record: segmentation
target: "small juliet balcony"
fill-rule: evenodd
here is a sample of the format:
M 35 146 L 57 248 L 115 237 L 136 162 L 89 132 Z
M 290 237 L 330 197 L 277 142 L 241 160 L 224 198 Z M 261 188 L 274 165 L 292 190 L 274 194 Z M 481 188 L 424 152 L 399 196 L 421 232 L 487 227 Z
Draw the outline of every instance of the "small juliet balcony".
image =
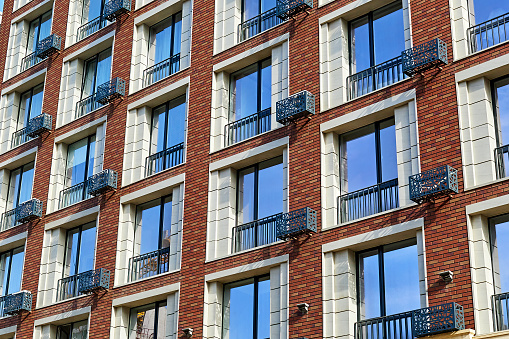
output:
M 28 135 L 28 129 L 29 128 L 25 127 L 17 131 L 12 134 L 11 145 L 11 149 L 15 148 L 33 139 L 33 138 Z
M 43 113 L 29 120 L 27 127 L 21 129 L 13 133 L 11 141 L 11 148 L 17 147 L 31 140 L 52 129 L 52 116 L 44 113 Z
M 86 294 L 93 293 L 99 290 L 105 290 L 109 289 L 110 279 L 110 271 L 99 267 L 99 269 L 91 270 L 71 276 L 60 279 L 57 286 L 57 301 L 60 301 Z
M 124 14 L 130 12 L 131 10 L 131 1 L 129 0 L 111 0 L 107 2 L 106 2 L 104 6 L 104 18 L 109 21 L 113 21 Z
M 303 117 L 315 114 L 315 96 L 305 90 L 298 93 L 292 95 L 287 98 L 281 100 L 276 103 L 276 121 L 284 125 L 297 120 Z
M 224 143 L 226 147 L 236 143 L 247 139 L 271 130 L 271 107 L 254 114 L 236 121 L 230 123 L 225 126 L 225 138 Z
M 409 49 L 402 52 L 403 68 L 403 73 L 408 76 L 412 76 L 418 73 L 421 73 L 432 68 L 440 67 L 448 63 L 447 52 L 447 44 L 439 39 L 437 38 Z
M 433 200 L 437 197 L 454 193 L 458 193 L 458 185 L 457 170 L 447 165 L 445 165 L 409 177 L 410 200 L 420 204 L 424 202 Z
M 22 59 L 21 66 L 21 70 L 22 72 L 29 68 L 34 66 L 48 57 L 57 52 L 61 50 L 61 37 L 55 34 L 51 34 L 51 35 L 39 41 L 34 52 L 26 56 Z
M 276 4 L 277 12 L 277 17 L 283 20 L 294 17 L 300 13 L 308 10 L 313 8 L 313 0 L 277 0 Z
M 87 179 L 88 191 L 89 194 L 95 196 L 99 195 L 111 190 L 116 190 L 117 186 L 117 181 L 118 173 L 110 169 L 106 169 L 102 171 L 93 175 Z
M 170 253 L 170 247 L 165 247 L 152 252 L 147 253 L 130 258 L 129 263 L 129 281 L 134 281 L 160 274 L 165 273 L 169 271 Z
M 100 16 L 86 23 L 78 28 L 77 33 L 77 40 L 78 42 L 93 34 L 103 28 L 106 27 L 107 23 L 106 19 L 104 17 Z
M 455 302 L 439 305 L 387 316 L 363 320 L 355 323 L 355 339 L 409 339 L 465 329 L 463 307 Z
M 165 60 L 162 61 L 144 70 L 143 75 L 143 87 L 147 87 L 158 81 L 159 81 L 179 71 L 180 69 L 180 53 L 178 53 Z
M 2 214 L 2 219 L 1 224 L 0 231 L 4 231 L 11 228 L 19 225 L 26 222 L 41 218 L 42 216 L 43 203 L 37 199 L 32 199 L 18 205 L 17 207 Z
M 98 86 L 96 93 L 96 101 L 101 104 L 104 105 L 111 102 L 117 98 L 123 97 L 125 94 L 125 81 L 118 77 L 116 77 L 105 83 Z
M 509 12 L 471 27 L 467 31 L 467 35 L 470 54 L 478 52 L 509 40 Z
M 504 145 L 506 146 L 502 146 L 495 149 L 495 161 L 497 177 L 499 179 L 507 177 L 509 177 L 509 145 Z
M 31 312 L 32 306 L 32 295 L 30 291 L 21 291 L 16 293 L 7 295 L 0 297 L 0 302 L 1 316 L 9 316 L 19 314 L 23 312 Z
M 307 206 L 287 213 L 282 213 L 280 217 L 276 219 L 276 237 L 282 240 L 286 240 L 297 237 L 304 234 L 315 233 L 317 232 L 317 212 Z
M 274 215 L 256 220 L 248 223 L 237 226 L 232 229 L 232 251 L 233 253 L 265 245 L 276 242 L 278 240 L 276 236 L 276 225 L 278 220 L 282 217 L 282 212 Z
M 500 331 L 509 329 L 509 293 L 503 293 L 497 294 L 492 296 L 493 321 L 494 323 L 494 331 Z
M 238 27 L 238 43 L 242 42 L 260 33 L 278 25 L 286 20 L 278 17 L 277 6 L 250 19 L 240 23 Z
M 170 168 L 174 167 L 183 163 L 184 159 L 184 143 L 180 143 L 164 150 L 149 156 L 146 158 L 145 169 L 145 177 L 155 174 Z

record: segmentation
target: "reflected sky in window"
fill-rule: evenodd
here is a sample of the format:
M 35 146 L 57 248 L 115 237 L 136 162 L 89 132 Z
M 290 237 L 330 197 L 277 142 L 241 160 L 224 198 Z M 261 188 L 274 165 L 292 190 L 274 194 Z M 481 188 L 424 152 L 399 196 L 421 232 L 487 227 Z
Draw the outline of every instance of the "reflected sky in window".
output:
M 474 5 L 475 23 L 478 24 L 494 18 L 509 12 L 509 1 L 505 0 L 474 0 Z
M 171 228 L 172 200 L 171 196 L 161 199 L 157 199 L 138 206 L 137 209 L 136 219 L 137 221 L 136 225 L 135 246 L 139 246 L 139 250 L 135 250 L 136 255 L 144 254 L 155 251 L 162 248 L 166 248 L 170 246 Z
M 500 146 L 505 145 L 509 145 L 509 79 L 505 79 L 495 83 L 495 87 L 497 99 L 498 109 L 498 122 L 501 135 Z
M 22 246 L 9 251 L 5 252 L 0 255 L 0 277 L 2 284 L 1 288 L 2 292 L 1 295 L 12 294 L 21 291 L 21 282 L 23 270 L 24 256 L 24 247 Z
M 500 283 L 501 291 L 499 292 L 505 293 L 509 292 L 509 246 L 505 245 L 509 242 L 509 215 L 499 222 L 495 224 L 495 228 L 492 232 L 492 246 L 497 247 L 492 250 L 493 256 L 493 262 L 494 270 L 497 271 L 498 269 L 500 276 Z
M 161 62 L 180 52 L 181 42 L 182 20 L 182 15 L 181 12 L 169 17 L 158 23 L 150 28 L 149 59 L 149 65 L 153 65 Z

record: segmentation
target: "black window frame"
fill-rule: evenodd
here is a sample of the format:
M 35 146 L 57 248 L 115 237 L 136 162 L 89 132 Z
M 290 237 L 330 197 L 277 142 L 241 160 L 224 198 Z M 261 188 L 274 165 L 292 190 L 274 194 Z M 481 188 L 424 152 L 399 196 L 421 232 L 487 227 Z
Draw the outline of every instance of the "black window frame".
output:
M 28 40 L 30 36 L 30 33 L 31 25 L 34 21 L 38 20 L 38 26 L 39 28 L 37 33 L 37 37 L 34 36 L 34 39 L 36 48 L 40 40 L 40 36 L 42 17 L 48 13 L 52 13 L 50 15 L 51 21 L 53 21 L 52 12 L 52 10 L 48 10 L 36 18 L 30 21 L 28 27 L 29 27 L 27 37 L 27 43 L 25 53 L 26 56 L 27 54 L 29 45 L 28 44 Z M 36 52 L 35 50 L 30 53 L 34 53 Z
M 150 26 L 149 31 L 149 40 L 148 38 L 149 53 L 147 54 L 150 54 L 150 47 L 152 39 L 152 28 L 157 25 L 161 23 L 169 18 L 171 18 L 171 22 L 170 26 L 172 27 L 171 31 L 170 46 L 170 58 L 174 56 L 175 42 L 175 19 L 179 13 L 181 17 L 180 21 L 182 25 L 182 11 L 179 11 L 154 24 Z M 149 61 L 149 55 L 147 55 L 148 62 Z M 151 66 L 147 66 L 149 67 L 153 66 L 152 64 Z M 157 49 L 157 44 L 156 47 Z M 161 61 L 162 62 L 165 60 Z
M 14 251 L 23 248 L 23 252 L 25 252 L 25 245 L 22 245 L 2 252 L 0 253 L 0 257 L 7 253 L 9 253 L 10 258 L 9 263 L 9 267 L 7 271 L 6 286 L 2 286 L 2 295 L 4 296 L 9 294 L 10 293 L 6 293 L 9 289 L 11 271 L 12 267 L 12 259 Z M 20 285 L 20 290 L 21 290 L 23 275 L 23 268 L 22 266 L 21 271 L 22 271 Z M 24 253 L 24 257 L 25 255 L 27 253 Z
M 23 128 L 27 127 L 29 122 L 32 108 L 32 105 L 34 93 L 34 89 L 40 86 L 42 86 L 42 94 L 44 99 L 44 92 L 45 86 L 44 82 L 39 84 L 32 87 L 26 91 L 22 92 L 20 95 L 17 118 L 17 123 L 19 126 L 19 122 L 21 110 L 21 106 L 22 100 L 24 95 L 30 92 L 30 99 L 29 108 L 25 107 L 25 115 L 23 123 Z M 42 107 L 44 100 L 42 100 L 41 107 L 41 114 L 42 112 Z
M 22 174 L 24 173 L 23 168 L 28 165 L 33 164 L 34 173 L 35 175 L 35 161 L 31 161 L 16 168 L 10 171 L 10 173 L 11 173 L 19 169 L 20 169 L 20 175 L 17 183 L 18 187 L 17 197 L 16 202 L 14 208 L 18 207 L 20 202 L 19 203 L 21 187 L 23 176 Z M 9 174 L 9 183 L 7 191 L 7 199 L 8 199 L 10 191 L 11 191 L 11 174 Z M 6 211 L 10 210 L 12 209 L 7 209 L 7 205 L 6 207 Z M 32 194 L 33 192 L 33 184 L 32 186 Z
M 79 266 L 80 255 L 81 243 L 81 239 L 83 230 L 83 226 L 86 226 L 92 223 L 91 221 L 90 223 L 86 223 L 66 230 L 66 234 L 64 252 L 63 263 L 64 261 L 64 267 L 66 266 L 65 265 L 68 253 L 68 247 L 69 235 L 71 231 L 78 229 L 78 239 L 76 259 L 76 268 L 80 267 Z M 70 274 L 66 276 L 65 271 L 63 268 L 62 273 L 62 278 L 65 278 L 73 276 L 78 274 L 81 272 L 74 272 L 74 274 Z M 97 226 L 98 225 L 94 224 L 93 228 L 96 228 L 96 233 L 97 231 Z M 94 254 L 94 265 L 95 263 L 95 252 Z M 96 234 L 96 242 L 97 240 L 97 232 Z M 96 249 L 94 246 L 94 253 Z M 88 229 L 92 228 L 91 226 L 90 228 L 86 228 Z
M 138 215 L 140 207 L 155 201 L 158 201 L 158 205 L 160 209 L 159 216 L 159 222 L 158 243 L 158 250 L 159 250 L 163 249 L 162 244 L 163 241 L 162 232 L 164 224 L 164 206 L 166 198 L 167 200 L 168 198 L 170 202 L 173 202 L 173 196 L 172 194 L 168 194 L 152 200 L 146 202 L 138 205 L 136 207 L 136 211 L 135 220 L 137 224 L 138 222 Z M 141 253 L 138 255 L 142 255 L 146 253 Z M 142 220 L 142 216 L 141 215 L 140 220 Z M 138 225 L 135 226 L 138 227 Z M 170 248 L 170 246 L 167 247 Z M 171 224 L 170 227 L 171 229 Z
M 133 329 L 131 322 L 131 313 L 133 309 L 135 309 L 145 307 L 149 305 L 154 305 L 154 328 L 153 333 L 154 335 L 152 339 L 157 339 L 159 318 L 159 308 L 164 304 L 165 304 L 167 308 L 167 300 L 159 300 L 152 303 L 134 307 L 131 308 L 129 312 L 129 323 L 128 327 L 129 331 L 128 335 L 129 339 L 131 337 L 132 327 Z
M 175 108 L 183 103 L 179 103 L 183 98 L 183 102 L 186 106 L 185 119 L 187 118 L 187 99 L 185 94 L 183 94 L 153 108 L 152 107 L 150 126 L 150 138 L 151 142 L 149 144 L 149 156 L 156 154 L 160 152 L 168 149 L 179 144 L 168 146 L 168 128 L 169 114 L 173 103 L 178 103 L 172 107 Z M 163 106 L 165 106 L 164 132 L 163 147 L 161 151 L 152 152 L 152 142 L 154 125 L 154 121 L 156 117 L 154 111 Z M 162 163 L 166 166 L 166 160 Z M 186 126 L 184 125 L 184 131 L 186 130 Z M 184 136 L 184 144 L 185 142 L 185 134 Z M 166 169 L 166 167 L 163 168 Z
M 100 12 L 100 16 L 92 19 L 85 22 L 83 22 L 84 14 L 84 10 L 85 6 L 84 5 L 84 1 L 82 0 L 81 3 L 82 7 L 81 14 L 81 26 L 85 25 L 97 19 L 101 20 L 100 21 L 98 30 L 105 27 L 107 22 L 107 21 L 104 17 L 104 11 L 105 5 L 107 0 L 100 0 L 101 5 Z M 88 18 L 88 13 L 87 16 Z
M 499 133 L 499 127 L 500 129 L 499 122 L 500 112 L 498 109 L 498 98 L 496 88 L 504 86 L 509 85 L 509 75 L 505 75 L 503 76 L 492 80 L 490 84 L 492 104 L 493 109 L 495 130 L 496 140 L 497 147 L 501 147 L 506 145 L 502 145 L 501 135 Z M 498 85 L 502 83 L 502 86 Z M 509 120 L 509 115 L 508 118 Z
M 91 138 L 96 136 L 96 134 L 95 133 L 83 138 L 82 138 L 68 145 L 68 146 L 76 142 L 78 142 L 84 139 L 87 139 L 87 148 L 85 166 L 85 174 L 83 179 L 84 180 L 79 183 L 75 184 L 76 185 L 86 182 L 86 181 L 91 175 L 92 174 L 88 173 L 90 162 L 90 154 Z M 67 155 L 66 162 L 65 171 L 67 171 L 68 167 L 69 155 L 69 151 L 67 151 Z M 64 182 L 64 189 L 71 187 L 73 186 L 67 186 L 67 182 Z M 67 176 L 65 173 L 64 177 L 64 181 L 67 181 Z M 86 194 L 86 189 L 84 189 L 83 191 L 84 197 Z

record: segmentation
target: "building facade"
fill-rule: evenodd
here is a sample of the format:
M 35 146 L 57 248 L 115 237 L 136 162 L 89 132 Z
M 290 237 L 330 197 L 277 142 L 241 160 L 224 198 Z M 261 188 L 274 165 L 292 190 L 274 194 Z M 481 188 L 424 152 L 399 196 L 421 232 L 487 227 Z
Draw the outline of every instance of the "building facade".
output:
M 0 91 L 0 338 L 105 338 L 126 339 L 197 338 L 220 339 L 256 338 L 285 339 L 303 338 L 408 339 L 429 335 L 468 338 L 509 337 L 509 199 L 509 2 L 502 0 L 5 0 L 0 31 L 0 69 L 4 70 Z

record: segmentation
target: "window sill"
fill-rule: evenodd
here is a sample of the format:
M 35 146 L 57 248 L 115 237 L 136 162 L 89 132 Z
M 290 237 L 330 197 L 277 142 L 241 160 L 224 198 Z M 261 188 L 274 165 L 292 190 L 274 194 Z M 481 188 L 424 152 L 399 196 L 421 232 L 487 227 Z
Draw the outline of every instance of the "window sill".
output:
M 181 73 L 186 70 L 190 68 L 190 66 L 186 66 L 188 67 L 183 68 L 178 71 L 167 76 L 145 87 L 142 87 L 134 91 L 129 93 L 129 96 L 134 95 L 134 94 L 142 91 L 147 89 L 168 79 L 175 76 L 176 75 Z
M 225 147 L 221 147 L 220 149 L 212 151 L 209 153 L 210 155 L 221 152 L 222 151 L 239 145 L 247 142 L 263 135 L 265 135 L 272 132 L 273 131 L 280 129 L 287 126 L 285 126 L 280 124 L 276 122 L 278 126 L 270 130 L 256 135 L 243 140 Z M 273 114 L 271 111 L 271 115 L 276 113 L 274 112 Z
M 509 181 L 509 177 L 505 177 L 505 178 L 498 179 L 490 181 L 485 183 L 472 186 L 468 187 L 464 187 L 464 192 L 471 191 L 477 189 L 495 184 L 501 183 L 507 181 Z
M 472 57 L 485 52 L 501 46 L 505 44 L 509 43 L 509 40 L 503 42 L 501 42 L 497 44 L 476 52 L 472 53 L 467 53 L 467 55 L 459 57 L 460 58 L 453 59 L 453 62 L 456 62 L 461 61 L 470 57 Z
M 115 21 L 111 22 L 107 20 L 107 24 L 103 27 L 99 29 L 95 32 L 91 34 L 80 40 L 77 40 L 72 43 L 64 48 L 65 49 L 71 48 L 73 46 L 77 44 L 81 43 L 91 37 L 102 31 L 108 27 L 110 27 L 113 23 L 117 22 Z M 74 37 L 76 37 L 77 33 L 78 32 L 75 32 Z
M 86 201 L 88 201 L 96 197 L 94 196 L 92 196 L 90 197 L 66 206 L 61 208 L 58 208 L 54 211 L 50 213 L 45 214 L 48 215 L 53 213 L 56 213 L 60 211 L 62 211 L 72 206 L 73 206 L 77 205 Z
M 116 285 L 113 286 L 112 289 L 116 289 L 142 282 L 153 279 L 162 277 L 173 274 L 180 271 L 180 269 L 177 269 L 170 271 L 156 275 L 150 277 L 144 278 L 129 282 Z
M 205 260 L 205 263 L 208 263 L 228 258 L 234 257 L 234 256 L 243 254 L 248 253 L 254 251 L 272 246 L 278 244 L 286 242 L 282 240 L 278 240 L 272 243 L 256 247 L 241 251 L 233 253 L 223 256 L 215 258 Z
M 70 298 L 63 300 L 58 301 L 50 304 L 38 307 L 35 307 L 35 310 L 38 310 L 56 305 L 64 303 L 71 301 L 75 301 L 75 300 L 89 296 L 91 296 L 87 294 L 84 294 L 82 295 Z
M 375 90 L 352 99 L 346 101 L 336 106 L 328 108 L 326 111 L 320 111 L 320 113 L 322 113 L 341 106 L 342 105 L 350 103 L 362 98 L 364 98 L 368 96 L 385 90 L 394 86 L 410 80 L 414 78 L 413 77 L 409 77 L 407 78 L 399 81 L 392 84 Z M 390 96 L 393 96 L 399 94 L 399 93 L 395 94 Z
M 178 168 L 186 164 L 186 161 L 182 162 L 182 163 L 172 167 L 156 173 L 145 177 L 145 176 L 140 179 L 133 181 L 125 185 L 121 186 L 121 188 L 124 188 L 142 181 L 153 177 L 165 172 Z M 183 148 L 186 150 L 186 147 Z

